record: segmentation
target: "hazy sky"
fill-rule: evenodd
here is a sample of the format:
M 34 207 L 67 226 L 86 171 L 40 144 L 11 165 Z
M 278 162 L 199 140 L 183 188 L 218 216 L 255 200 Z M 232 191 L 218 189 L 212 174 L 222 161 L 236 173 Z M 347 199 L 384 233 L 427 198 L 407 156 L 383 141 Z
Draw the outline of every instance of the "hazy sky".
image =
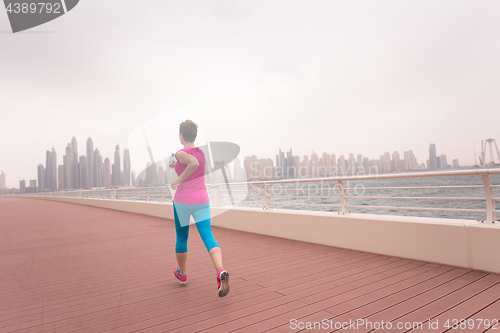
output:
M 348 156 L 350 152 L 376 159 L 385 152 L 414 150 L 419 163 L 426 162 L 430 142 L 436 144 L 438 154 L 447 154 L 449 164 L 454 157 L 463 165 L 474 164 L 473 143 L 492 137 L 500 140 L 500 37 L 500 1 L 418 0 L 370 1 L 234 1 L 113 1 L 82 0 L 71 12 L 51 22 L 24 32 L 12 34 L 5 9 L 0 10 L 0 167 L 6 174 L 8 187 L 19 187 L 19 179 L 36 179 L 37 164 L 45 163 L 45 151 L 55 147 L 60 165 L 67 144 L 74 135 L 79 143 L 79 155 L 85 154 L 85 142 L 89 136 L 103 156 L 112 158 L 115 145 L 125 148 L 134 129 L 150 119 L 197 103 L 206 140 L 229 141 L 241 146 L 243 155 L 274 158 L 279 147 L 299 155 L 325 152 Z M 164 134 L 177 137 L 177 132 Z

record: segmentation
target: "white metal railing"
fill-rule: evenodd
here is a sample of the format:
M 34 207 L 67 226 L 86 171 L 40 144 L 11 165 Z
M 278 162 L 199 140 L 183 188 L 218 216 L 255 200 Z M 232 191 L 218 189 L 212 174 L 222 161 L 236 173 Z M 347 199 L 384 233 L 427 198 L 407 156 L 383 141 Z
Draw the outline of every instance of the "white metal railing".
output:
M 364 208 L 402 210 L 442 211 L 481 213 L 485 213 L 485 222 L 494 224 L 496 213 L 500 213 L 495 207 L 495 200 L 499 202 L 500 198 L 495 198 L 493 189 L 500 188 L 500 185 L 492 185 L 489 175 L 500 174 L 500 168 L 485 169 L 462 170 L 431 172 L 417 172 L 394 174 L 385 174 L 354 176 L 341 176 L 317 178 L 307 178 L 231 183 L 207 184 L 211 205 L 215 207 L 225 206 L 224 202 L 234 198 L 243 198 L 239 203 L 244 204 L 257 205 L 266 209 L 270 209 L 274 206 L 301 206 L 338 207 L 340 215 L 349 213 L 349 208 Z M 437 177 L 466 176 L 477 175 L 481 176 L 483 185 L 428 186 L 388 187 L 363 187 L 363 192 L 377 190 L 387 191 L 396 190 L 417 190 L 484 189 L 484 197 L 419 196 L 379 196 L 349 195 L 352 191 L 356 192 L 360 188 L 354 187 L 348 187 L 348 181 L 354 181 L 373 180 L 380 181 L 391 179 Z M 45 196 L 87 198 L 107 200 L 115 200 L 157 202 L 172 202 L 172 197 L 168 185 L 159 187 L 138 187 L 48 192 L 34 193 L 28 195 Z M 398 200 L 467 201 L 486 201 L 486 209 L 452 208 L 440 207 L 356 205 L 350 202 L 361 199 L 384 200 Z M 334 195 L 310 195 L 310 191 L 317 191 L 319 186 L 304 188 L 304 184 L 319 183 L 324 184 L 334 184 Z M 276 195 L 276 186 L 281 186 L 285 183 L 285 191 L 308 193 L 308 195 Z M 293 202 L 299 199 L 327 199 L 338 200 L 338 203 L 315 203 Z M 290 188 L 289 184 L 295 184 L 295 188 Z

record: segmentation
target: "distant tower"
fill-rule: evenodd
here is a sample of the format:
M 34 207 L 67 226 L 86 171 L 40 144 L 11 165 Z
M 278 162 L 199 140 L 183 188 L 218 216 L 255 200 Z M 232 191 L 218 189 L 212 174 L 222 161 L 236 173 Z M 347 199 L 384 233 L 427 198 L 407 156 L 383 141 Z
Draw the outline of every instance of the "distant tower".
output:
M 57 169 L 58 172 L 58 176 L 57 189 L 61 190 L 65 189 L 65 174 L 64 165 L 59 165 Z
M 394 151 L 392 155 L 392 159 L 393 171 L 403 171 L 402 167 L 401 169 L 400 166 L 400 156 L 399 152 L 395 151 Z
M 345 175 L 347 171 L 347 163 L 343 155 L 340 155 L 338 161 L 338 175 Z
M 348 174 L 354 175 L 356 170 L 356 161 L 353 153 L 351 153 L 349 154 L 348 163 Z
M 95 166 L 94 157 L 94 153 L 93 142 L 91 138 L 89 137 L 86 144 L 86 148 L 87 168 L 87 187 L 85 188 L 90 188 L 94 187 L 94 182 L 93 184 Z
M 55 150 L 53 146 L 50 154 L 51 160 L 50 169 L 47 165 L 46 168 L 46 172 L 51 172 L 51 182 L 49 186 L 48 184 L 47 187 L 51 186 L 50 187 L 50 189 L 55 190 L 58 188 L 58 179 L 59 181 L 58 172 L 57 155 Z M 47 170 L 49 170 L 51 171 L 47 171 Z
M 79 162 L 80 168 L 79 172 L 80 176 L 80 183 L 83 184 L 83 188 L 86 189 L 88 189 L 88 183 L 89 185 L 88 178 L 88 163 L 87 158 L 85 155 L 81 155 L 79 158 Z
M 429 149 L 429 158 L 428 169 L 436 169 L 438 165 L 437 164 L 436 145 L 431 143 Z
M 73 137 L 71 142 L 72 152 L 72 160 L 73 168 L 72 172 L 73 176 L 73 187 L 76 188 L 80 188 L 82 187 L 80 181 L 80 169 L 78 161 L 78 146 L 77 141 L 75 137 Z
M 42 191 L 45 187 L 46 189 L 45 182 L 45 172 L 43 164 L 39 164 L 37 168 L 38 186 L 38 191 Z
M 104 179 L 104 185 L 105 187 L 109 187 L 112 186 L 112 181 L 111 166 L 109 158 L 106 158 L 104 161 L 104 173 L 103 171 Z
M 94 151 L 95 170 L 95 174 L 96 182 L 95 186 L 99 187 L 103 187 L 104 185 L 104 175 L 103 170 L 104 172 L 103 164 L 103 160 L 101 155 L 97 147 Z
M 46 162 L 44 171 L 44 177 L 38 176 L 38 182 L 39 190 L 48 189 L 52 189 L 52 177 L 53 177 L 51 168 L 53 159 L 52 158 L 51 152 L 47 150 L 46 153 Z M 43 183 L 42 181 L 43 178 Z
M 121 186 L 121 181 L 120 183 L 121 177 L 121 173 L 120 154 L 120 150 L 119 145 L 116 145 L 115 149 L 114 158 L 114 167 L 112 173 L 113 171 L 113 186 Z
M 130 154 L 128 149 L 124 149 L 124 156 L 123 160 L 124 168 L 124 186 L 129 186 L 131 185 L 130 181 L 131 175 L 131 169 Z M 163 185 L 165 184 L 165 180 L 163 179 L 159 182 Z
M 233 162 L 233 180 L 238 181 L 242 180 L 242 172 L 240 159 L 237 157 L 236 157 Z
M 290 150 L 287 152 L 286 163 L 287 167 L 286 168 L 286 178 L 295 178 L 296 176 L 295 160 L 292 153 L 292 149 L 290 146 Z
M 73 169 L 72 164 L 73 166 L 72 152 L 72 148 L 70 143 L 69 142 L 66 148 L 66 155 L 64 155 L 64 161 L 65 183 L 65 188 L 68 189 L 72 188 L 73 182 L 73 178 L 72 180 L 73 172 L 72 174 Z
M 484 145 L 482 147 L 482 151 L 480 156 L 480 160 L 481 166 L 494 166 L 495 162 L 493 150 L 493 145 L 495 146 L 497 158 L 498 158 L 498 163 L 500 163 L 500 152 L 496 143 L 495 139 L 488 139 L 484 141 Z M 486 158 L 487 152 L 489 151 L 489 156 L 490 158 L 488 163 L 487 164 Z M 487 145 L 489 145 L 489 150 L 487 150 Z
M 0 189 L 6 188 L 6 178 L 5 174 L 2 169 L 0 176 Z

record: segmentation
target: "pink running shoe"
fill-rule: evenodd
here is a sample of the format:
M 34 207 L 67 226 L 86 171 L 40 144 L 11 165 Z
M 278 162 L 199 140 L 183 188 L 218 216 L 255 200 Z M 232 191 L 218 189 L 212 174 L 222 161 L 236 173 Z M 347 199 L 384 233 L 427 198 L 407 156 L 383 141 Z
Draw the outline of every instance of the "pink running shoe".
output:
M 188 283 L 187 274 L 183 275 L 185 276 L 180 276 L 180 269 L 181 268 L 177 267 L 176 268 L 174 271 L 174 275 L 179 281 L 181 285 L 186 285 Z
M 227 295 L 228 294 L 230 290 L 229 283 L 229 274 L 224 268 L 220 267 L 217 273 L 218 291 L 218 295 L 219 297 L 223 297 Z

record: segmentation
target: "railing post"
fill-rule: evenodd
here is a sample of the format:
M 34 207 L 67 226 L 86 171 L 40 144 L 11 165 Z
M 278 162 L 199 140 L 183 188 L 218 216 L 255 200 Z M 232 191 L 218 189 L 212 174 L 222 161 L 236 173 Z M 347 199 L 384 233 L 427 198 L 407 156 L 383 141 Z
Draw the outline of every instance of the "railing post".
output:
M 115 190 L 111 190 L 111 200 L 115 200 L 116 199 L 116 195 Z
M 265 209 L 271 209 L 271 200 L 270 193 L 266 185 L 267 184 L 262 184 L 264 191 L 264 192 L 266 196 L 266 202 Z
M 150 195 L 148 189 L 145 189 L 147 195 L 147 199 L 146 202 L 150 202 Z
M 136 200 L 136 196 L 135 191 L 136 190 L 132 189 L 133 195 L 133 200 L 135 203 Z
M 211 194 L 212 194 L 211 196 L 212 200 L 211 200 L 214 207 L 221 207 L 223 202 L 222 199 L 221 190 L 220 192 L 220 187 L 216 185 L 212 185 Z
M 348 212 L 347 196 L 345 188 L 341 180 L 337 180 L 338 184 L 339 184 L 339 188 L 341 192 L 342 207 L 341 208 L 341 214 L 347 214 Z
M 494 223 L 495 219 L 495 203 L 493 190 L 491 186 L 491 182 L 488 174 L 484 174 L 482 175 L 481 176 L 483 181 L 485 192 L 487 208 L 487 216 L 485 222 L 488 223 Z
M 159 188 L 159 189 L 161 196 L 160 203 L 163 203 L 164 201 L 164 197 L 163 192 L 161 188 Z

